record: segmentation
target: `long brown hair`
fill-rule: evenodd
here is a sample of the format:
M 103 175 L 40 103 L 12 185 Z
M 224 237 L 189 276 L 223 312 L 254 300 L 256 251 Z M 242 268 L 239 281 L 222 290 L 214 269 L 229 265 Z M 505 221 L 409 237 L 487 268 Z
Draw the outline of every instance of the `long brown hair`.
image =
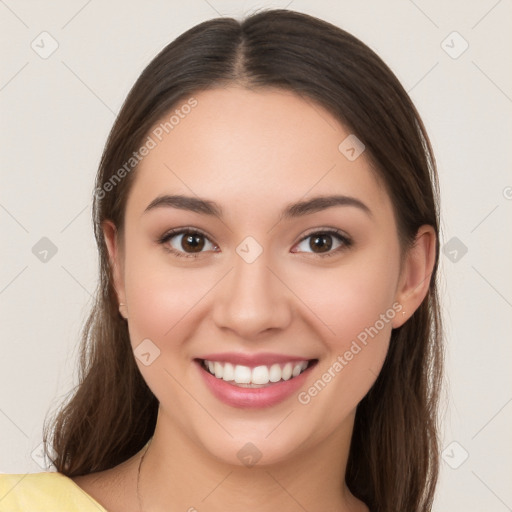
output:
M 389 351 L 381 372 L 370 391 L 358 405 L 346 474 L 347 487 L 375 512 L 424 512 L 431 509 L 439 467 L 437 414 L 443 355 L 436 275 L 439 247 L 438 185 L 434 158 L 426 130 L 411 100 L 393 73 L 374 52 L 351 34 L 317 18 L 287 10 L 263 10 L 240 21 L 230 18 L 217 18 L 194 26 L 162 50 L 143 72 L 131 90 L 111 130 L 98 170 L 93 207 L 94 230 L 99 250 L 99 284 L 94 305 L 84 328 L 80 356 L 79 383 L 67 402 L 44 428 L 45 451 L 57 470 L 70 477 L 112 468 L 138 452 L 154 433 L 159 403 L 139 373 L 131 348 L 126 322 L 120 317 L 101 222 L 110 218 L 122 233 L 125 204 L 137 166 L 120 176 L 119 172 L 145 140 L 151 128 L 169 112 L 201 90 L 235 83 L 248 88 L 275 87 L 295 92 L 307 100 L 323 106 L 366 145 L 366 153 L 386 187 L 394 206 L 402 249 L 409 247 L 421 225 L 432 225 L 437 233 L 437 257 L 427 297 L 404 326 L 392 331 Z

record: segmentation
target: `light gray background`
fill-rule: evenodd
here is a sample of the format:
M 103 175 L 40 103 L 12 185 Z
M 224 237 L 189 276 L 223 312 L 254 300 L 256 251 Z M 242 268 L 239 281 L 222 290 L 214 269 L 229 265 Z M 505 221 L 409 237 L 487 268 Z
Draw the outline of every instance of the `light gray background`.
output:
M 451 240 L 441 258 L 442 287 L 447 349 L 447 382 L 443 428 L 443 464 L 435 511 L 512 511 L 512 468 L 511 283 L 512 143 L 511 0 L 449 1 L 276 1 L 192 0 L 188 2 L 75 0 L 47 2 L 0 0 L 1 39 L 0 100 L 1 107 L 0 272 L 0 472 L 39 472 L 42 421 L 50 406 L 55 406 L 74 383 L 78 335 L 96 285 L 97 259 L 90 218 L 93 181 L 106 136 L 132 83 L 160 49 L 185 30 L 202 21 L 219 15 L 240 16 L 262 6 L 285 7 L 324 18 L 361 38 L 387 62 L 410 93 L 427 126 L 437 158 L 442 189 L 443 245 Z M 31 250 L 42 237 L 50 238 L 58 252 L 43 262 Z M 51 49 L 52 38 L 59 44 L 55 52 L 46 59 L 37 54 Z M 465 40 L 470 46 L 460 56 Z

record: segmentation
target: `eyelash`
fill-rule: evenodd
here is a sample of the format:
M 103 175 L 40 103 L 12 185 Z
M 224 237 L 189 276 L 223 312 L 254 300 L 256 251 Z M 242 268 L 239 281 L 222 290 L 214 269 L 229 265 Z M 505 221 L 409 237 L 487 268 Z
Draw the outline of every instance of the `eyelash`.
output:
M 311 232 L 298 241 L 296 245 L 315 235 L 328 235 L 337 238 L 342 245 L 331 251 L 324 253 L 310 253 L 322 258 L 329 257 L 349 248 L 353 245 L 353 241 L 345 234 L 339 230 L 330 228 L 328 229 L 317 229 Z M 178 228 L 167 232 L 157 240 L 159 244 L 164 245 L 170 240 L 176 236 L 182 234 L 195 234 L 203 236 L 213 244 L 207 235 L 201 231 L 195 228 Z M 195 254 L 189 253 L 185 253 L 178 251 L 171 247 L 165 245 L 165 249 L 174 255 L 180 257 L 196 259 L 203 251 Z
M 158 240 L 158 244 L 164 245 L 170 240 L 176 236 L 182 234 L 195 234 L 200 235 L 204 237 L 208 240 L 210 240 L 208 236 L 200 230 L 193 228 L 177 228 L 179 229 L 174 229 L 167 232 Z M 202 252 L 195 254 L 188 253 L 184 253 L 180 252 L 169 246 L 165 246 L 165 249 L 174 255 L 178 257 L 190 258 L 194 259 L 198 257 Z

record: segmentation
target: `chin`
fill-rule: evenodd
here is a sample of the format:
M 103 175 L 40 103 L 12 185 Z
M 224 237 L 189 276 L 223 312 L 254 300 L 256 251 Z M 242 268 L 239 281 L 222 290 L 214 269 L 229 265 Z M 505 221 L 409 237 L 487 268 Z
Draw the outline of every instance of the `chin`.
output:
M 216 442 L 217 440 L 210 437 L 204 439 L 202 445 L 204 451 L 219 461 L 227 465 L 251 468 L 277 465 L 291 460 L 303 446 L 302 439 L 287 439 L 286 443 L 282 442 L 283 437 L 279 436 L 274 440 L 270 440 L 265 432 L 251 436 L 243 436 L 220 440 Z

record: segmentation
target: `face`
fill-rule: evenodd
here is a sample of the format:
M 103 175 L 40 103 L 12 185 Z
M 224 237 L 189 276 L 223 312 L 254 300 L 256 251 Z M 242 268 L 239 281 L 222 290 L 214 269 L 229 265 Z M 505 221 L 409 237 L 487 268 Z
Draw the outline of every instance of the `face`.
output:
M 290 92 L 269 89 L 255 92 L 233 86 L 194 94 L 197 104 L 169 130 L 152 131 L 156 144 L 140 163 L 126 204 L 124 236 L 110 252 L 118 265 L 116 286 L 127 320 L 139 370 L 160 403 L 160 419 L 220 460 L 240 464 L 240 448 L 251 442 L 262 455 L 261 463 L 274 463 L 340 436 L 352 423 L 356 407 L 378 376 L 388 349 L 391 330 L 403 321 L 401 295 L 404 279 L 400 269 L 400 247 L 391 201 L 363 153 L 351 162 L 338 147 L 351 133 L 321 107 Z

